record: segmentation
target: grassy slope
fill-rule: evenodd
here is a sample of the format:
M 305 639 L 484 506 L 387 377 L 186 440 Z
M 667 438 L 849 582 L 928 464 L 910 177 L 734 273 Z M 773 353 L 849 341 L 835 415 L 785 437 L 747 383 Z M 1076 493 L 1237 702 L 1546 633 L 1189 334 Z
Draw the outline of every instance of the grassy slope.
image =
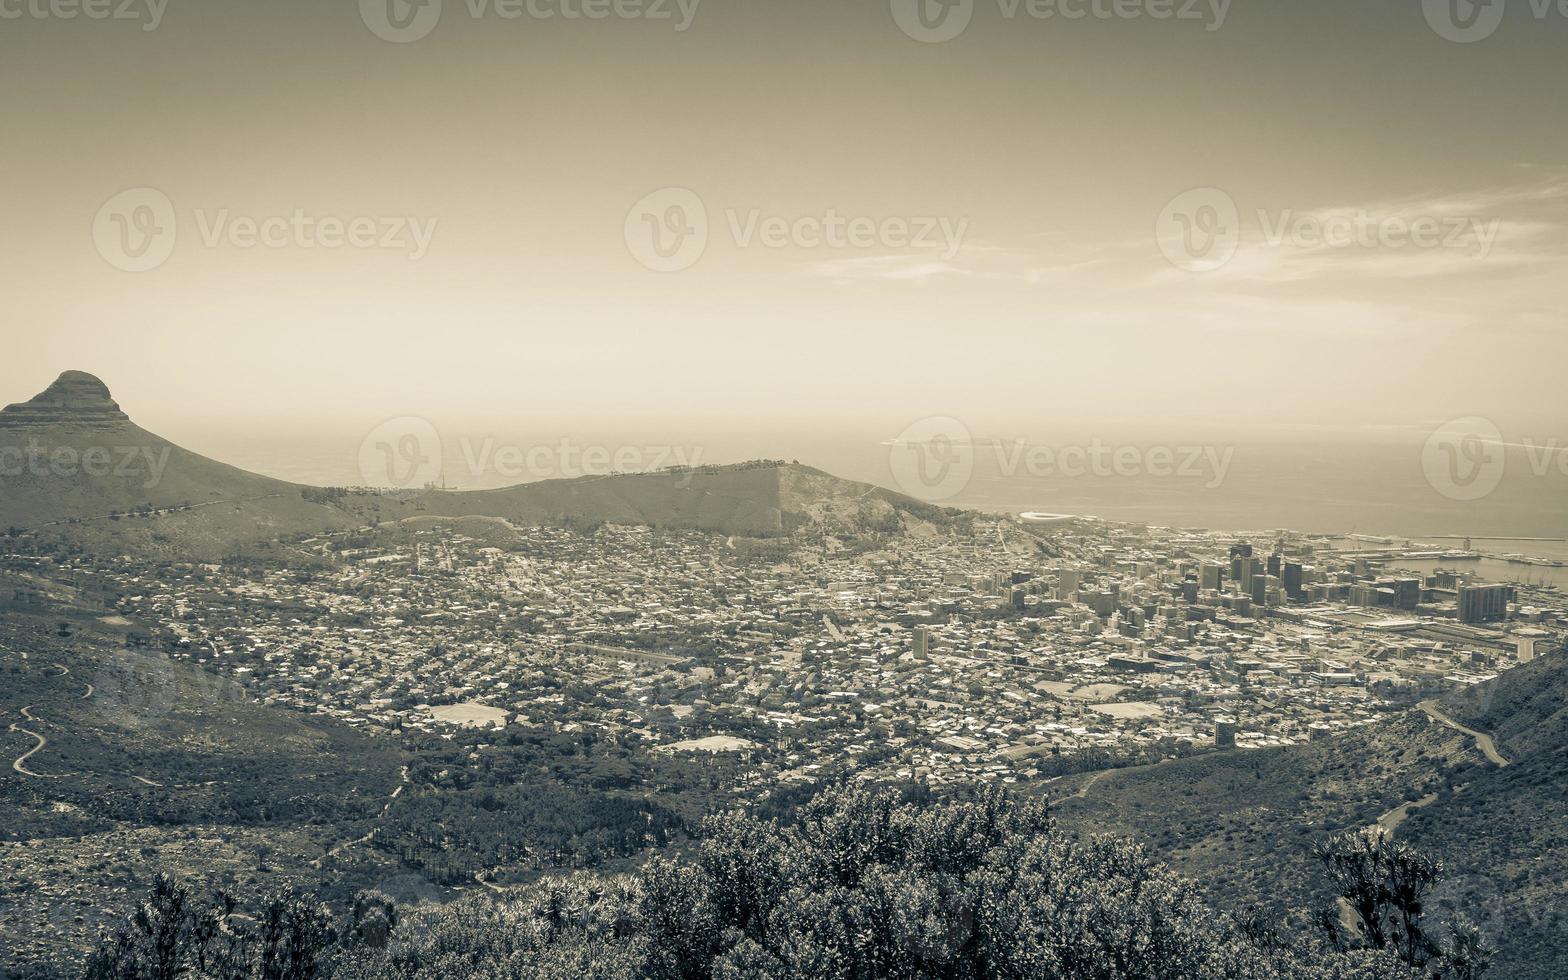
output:
M 939 518 L 936 509 L 883 489 L 846 481 L 803 466 L 743 466 L 686 474 L 663 473 L 548 481 L 489 491 L 459 492 L 433 491 L 407 496 L 352 496 L 330 504 L 306 499 L 306 488 L 250 473 L 181 449 L 130 423 L 107 425 L 0 429 L 0 446 L 26 446 L 33 441 L 49 450 L 106 447 L 117 471 L 127 448 L 168 461 L 158 479 L 142 454 L 130 473 L 90 476 L 84 473 L 33 473 L 0 477 L 0 528 L 22 527 L 44 541 L 62 541 L 96 553 L 125 553 L 216 560 L 237 552 L 269 550 L 274 540 L 416 517 L 488 516 L 524 525 L 585 521 L 695 529 L 755 537 L 780 536 L 807 524 L 833 529 L 896 528 L 903 522 L 923 523 Z M 153 507 L 153 514 L 130 512 Z
M 21 474 L 0 477 L 0 528 L 17 527 L 33 530 L 41 539 L 69 541 L 101 554 L 128 551 L 217 559 L 232 551 L 236 543 L 352 526 L 355 521 L 335 508 L 303 499 L 302 487 L 247 472 L 182 449 L 130 423 L 109 425 L 0 428 L 0 447 L 40 446 L 51 453 L 64 449 L 80 455 L 96 447 L 108 451 L 106 471 L 91 474 L 78 467 L 68 470 L 23 465 Z M 148 507 L 166 512 L 112 519 L 111 515 Z M 158 468 L 147 460 L 168 460 Z
M 248 702 L 238 688 L 188 665 L 125 650 L 91 614 L 55 608 L 43 617 L 10 607 L 0 619 L 0 809 L 9 814 L 0 830 L 0 961 L 0 973 L 23 962 L 64 962 L 79 954 L 108 915 L 123 913 L 131 896 L 160 868 L 174 868 L 215 884 L 229 879 L 242 889 L 315 873 L 309 864 L 329 845 L 362 834 L 398 782 L 402 755 L 337 723 Z M 23 764 L 42 778 L 13 772 L 12 760 L 36 744 L 32 736 L 4 729 L 13 722 L 49 740 Z M 70 938 L 64 943 L 35 941 L 58 930 Z M 255 856 L 264 848 L 274 854 L 264 865 Z M 60 637 L 59 623 L 69 622 L 71 637 Z
M 1057 810 L 1064 823 L 1083 831 L 1121 833 L 1149 842 L 1180 872 L 1201 882 L 1215 902 L 1230 908 L 1255 903 L 1281 911 L 1294 906 L 1309 907 L 1325 900 L 1311 856 L 1311 846 L 1335 832 L 1369 826 L 1385 811 L 1437 789 L 1450 769 L 1466 770 L 1482 761 L 1466 739 L 1413 713 L 1383 725 L 1305 746 L 1219 753 L 1105 774 L 1081 798 L 1063 799 Z M 1056 792 L 1059 797 L 1072 793 L 1072 787 Z

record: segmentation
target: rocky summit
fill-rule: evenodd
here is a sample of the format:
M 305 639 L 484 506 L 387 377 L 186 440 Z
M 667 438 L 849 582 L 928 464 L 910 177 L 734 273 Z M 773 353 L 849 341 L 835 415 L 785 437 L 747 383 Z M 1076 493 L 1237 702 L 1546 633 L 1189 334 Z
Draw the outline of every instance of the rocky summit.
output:
M 27 402 L 10 405 L 0 411 L 0 426 L 92 425 L 128 422 L 128 416 L 122 412 L 105 384 L 95 376 L 80 371 L 66 371 L 45 390 Z

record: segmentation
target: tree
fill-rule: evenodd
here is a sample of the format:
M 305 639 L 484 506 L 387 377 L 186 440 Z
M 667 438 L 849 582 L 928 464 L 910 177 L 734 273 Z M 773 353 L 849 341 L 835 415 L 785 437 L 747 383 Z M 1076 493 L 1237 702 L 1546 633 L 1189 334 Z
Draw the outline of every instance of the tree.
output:
M 215 980 L 319 980 L 330 974 L 327 956 L 336 939 L 327 910 L 294 891 L 280 892 L 267 897 L 255 916 L 239 914 L 237 900 L 221 891 L 209 902 L 196 901 L 185 886 L 159 874 L 149 896 L 119 928 L 104 938 L 86 966 L 85 980 L 180 980 L 189 976 Z
M 1491 955 L 1474 929 L 1460 929 L 1445 943 L 1436 942 L 1423 930 L 1424 899 L 1428 891 L 1444 877 L 1444 865 L 1380 830 L 1369 832 L 1340 834 L 1319 845 L 1315 852 L 1337 894 L 1354 914 L 1363 948 L 1391 951 L 1412 968 L 1432 968 L 1438 977 L 1475 978 L 1485 971 Z M 1319 913 L 1319 923 L 1336 948 L 1353 948 L 1358 944 L 1345 933 L 1336 910 L 1328 909 Z

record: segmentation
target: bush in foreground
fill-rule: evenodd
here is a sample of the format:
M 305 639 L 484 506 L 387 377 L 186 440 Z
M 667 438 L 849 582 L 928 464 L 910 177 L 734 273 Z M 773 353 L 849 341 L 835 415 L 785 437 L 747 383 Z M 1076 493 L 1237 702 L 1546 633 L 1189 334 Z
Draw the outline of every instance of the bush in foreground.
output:
M 708 819 L 695 855 L 681 860 L 656 859 L 634 874 L 610 879 L 584 874 L 544 881 L 504 897 L 479 896 L 439 908 L 397 909 L 365 895 L 341 924 L 299 899 L 275 899 L 254 924 L 206 910 L 143 909 L 94 959 L 90 980 L 168 980 L 182 976 L 276 980 L 552 980 L 581 977 L 692 980 L 759 978 L 1083 978 L 1087 980 L 1417 980 L 1471 980 L 1476 958 L 1424 943 L 1418 963 L 1385 933 L 1383 944 L 1352 939 L 1346 932 L 1293 937 L 1254 917 L 1218 915 L 1201 901 L 1195 889 L 1130 842 L 1106 837 L 1075 841 L 1055 828 L 1042 801 L 1017 801 L 990 790 L 971 800 L 913 806 L 894 794 L 842 789 L 827 792 L 804 807 L 797 823 L 786 828 L 736 812 Z M 169 906 L 178 887 L 162 882 L 161 904 Z

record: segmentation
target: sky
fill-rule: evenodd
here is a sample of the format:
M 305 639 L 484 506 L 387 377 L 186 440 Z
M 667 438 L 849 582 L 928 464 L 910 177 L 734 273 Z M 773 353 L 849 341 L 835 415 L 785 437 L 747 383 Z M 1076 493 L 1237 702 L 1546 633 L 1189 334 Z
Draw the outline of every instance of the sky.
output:
M 1564 431 L 1561 367 L 1568 352 L 1568 134 L 1559 97 L 1568 78 L 1568 15 L 1520 0 L 1475 9 L 1414 1 L 977 0 L 916 11 L 913 0 L 587 0 L 454 0 L 414 7 L 403 0 L 114 0 L 112 17 L 65 17 L 77 0 L 0 0 L 0 158 L 9 220 L 0 241 L 0 403 L 26 399 L 67 368 L 97 373 L 142 425 L 223 458 L 282 457 L 301 434 L 361 432 L 392 416 L 426 417 L 445 429 L 706 443 L 714 456 L 808 455 L 819 441 L 888 438 L 923 417 L 951 417 L 996 439 L 1071 433 L 1131 437 L 1237 430 L 1367 432 L 1483 415 L 1511 437 Z

